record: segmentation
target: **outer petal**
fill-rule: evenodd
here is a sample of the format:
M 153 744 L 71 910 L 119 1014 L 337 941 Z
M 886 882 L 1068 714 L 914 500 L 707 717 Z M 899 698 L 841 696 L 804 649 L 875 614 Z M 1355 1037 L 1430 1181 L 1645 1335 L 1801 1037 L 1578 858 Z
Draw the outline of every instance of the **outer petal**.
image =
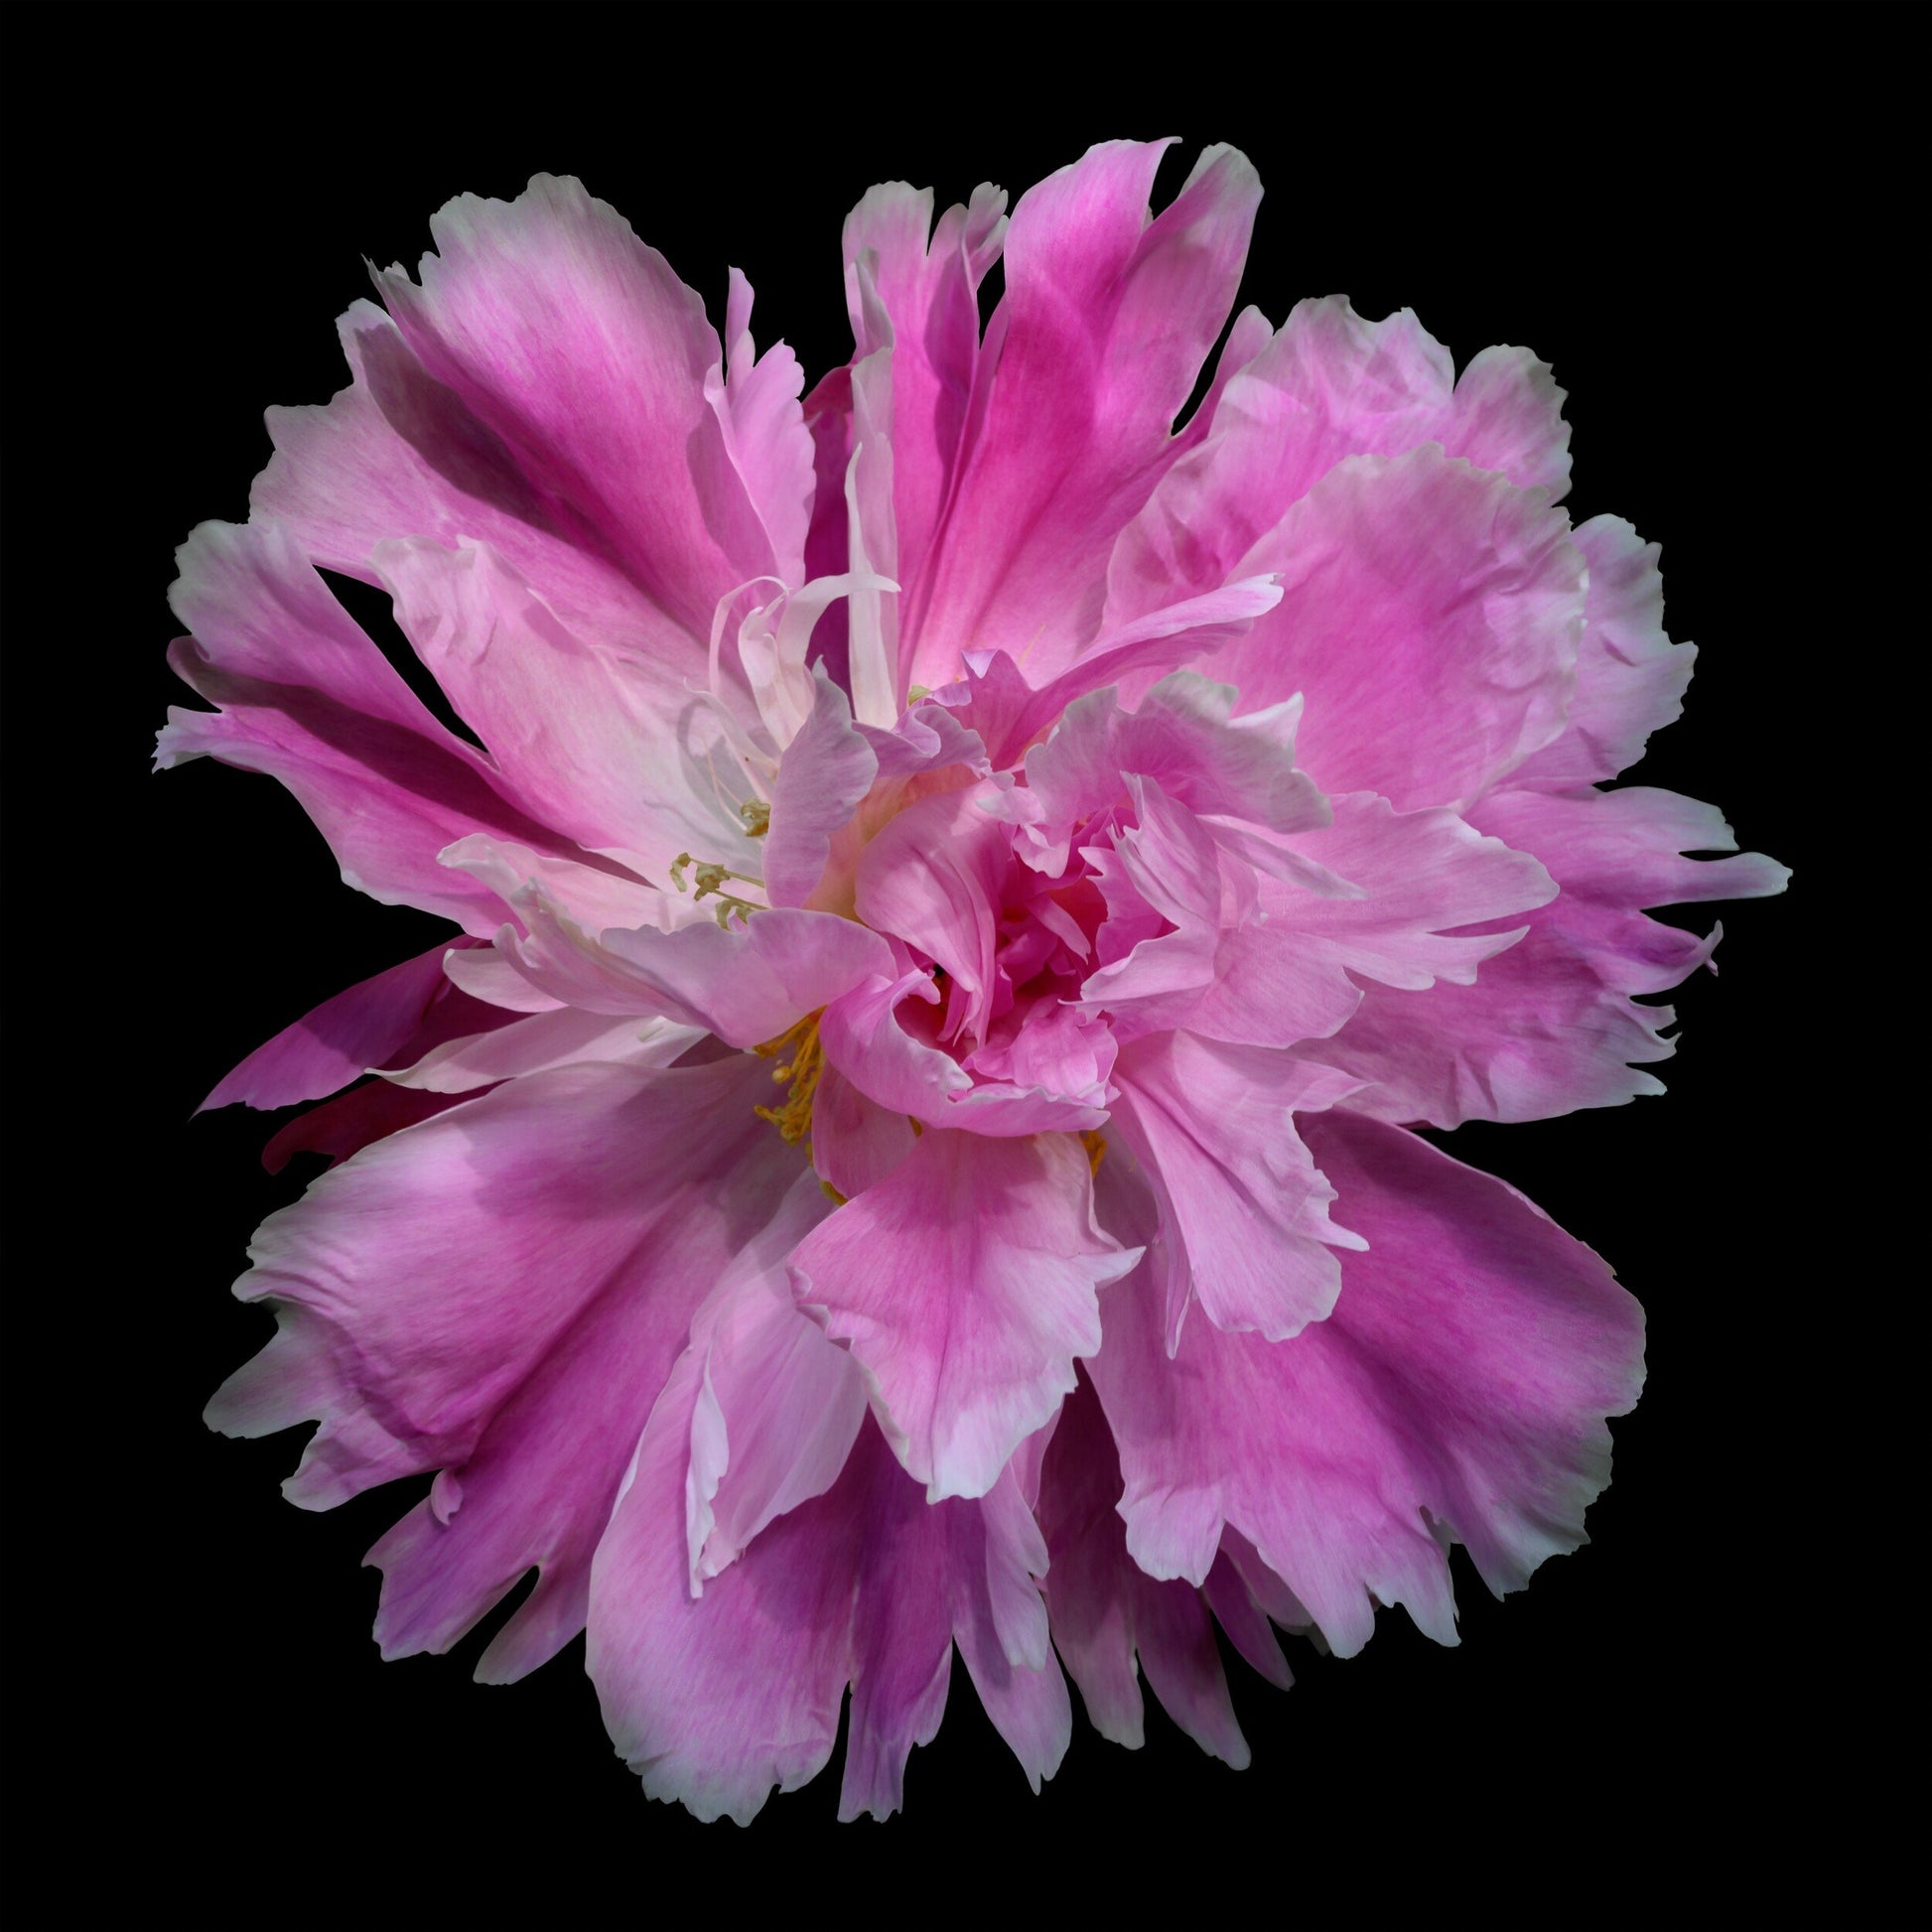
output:
M 246 1057 L 215 1086 L 197 1112 L 240 1102 L 262 1110 L 331 1095 L 398 1052 L 419 1029 L 430 1007 L 451 987 L 442 968 L 448 945 L 441 942 L 424 953 L 351 986 L 311 1011 Z
M 1136 1652 L 1162 1704 L 1202 1749 L 1240 1769 L 1249 1761 L 1248 1748 L 1235 1718 L 1207 1610 L 1199 1592 L 1180 1581 L 1155 1581 L 1129 1558 L 1117 1505 L 1122 1487 L 1117 1456 L 1098 1399 L 1085 1381 L 1067 1401 L 1044 1456 L 1037 1513 L 1050 1557 L 1046 1593 L 1054 1645 L 1081 1692 L 1093 1726 L 1111 1741 L 1136 1749 L 1143 1743 L 1143 1710 L 1136 1668 Z
M 1372 987 L 1343 1033 L 1311 1050 L 1317 1056 L 1372 1084 L 1350 1104 L 1379 1118 L 1451 1127 L 1471 1118 L 1513 1121 L 1554 1117 L 1581 1107 L 1617 1104 L 1663 1088 L 1642 1066 L 1671 1056 L 1670 1008 L 1638 1005 L 1632 996 L 1667 991 L 1708 960 L 1717 942 L 1645 917 L 1642 907 L 1712 898 L 1760 897 L 1782 891 L 1789 874 L 1759 854 L 1697 861 L 1680 856 L 1684 850 L 1734 851 L 1735 839 L 1716 810 L 1669 792 L 1630 787 L 1561 794 L 1509 788 L 1492 794 L 1469 814 L 1486 831 L 1542 858 L 1559 882 L 1562 896 L 1530 915 L 1530 931 L 1520 943 L 1482 966 L 1472 985 L 1440 985 L 1428 993 Z
M 966 647 L 1005 648 L 1035 673 L 1057 674 L 1098 627 L 1107 555 L 1116 535 L 1175 453 L 1170 433 L 1234 299 L 1260 190 L 1253 169 L 1231 148 L 1207 149 L 1173 203 L 1150 222 L 1147 200 L 1165 143 L 1103 145 L 1028 192 L 1015 209 L 1006 243 L 1006 296 L 988 341 L 999 345 L 981 430 L 961 477 L 909 623 L 912 680 L 934 688 L 953 680 Z
M 654 1798 L 682 1802 L 699 1817 L 750 1823 L 773 1788 L 796 1789 L 827 1763 L 837 1734 L 841 1695 L 850 1681 L 853 1696 L 841 1816 L 897 1809 L 908 1751 L 936 1734 L 946 1699 L 951 1643 L 956 1638 L 995 1723 L 1009 1738 L 1035 1786 L 1057 1767 L 1071 1725 L 1064 1682 L 1046 1647 L 1043 1609 L 1033 1581 L 1046 1560 L 1037 1532 L 1016 1495 L 927 1505 L 875 1431 L 864 1429 L 835 1487 L 772 1521 L 695 1599 L 689 1590 L 684 1518 L 687 1431 L 699 1397 L 699 1354 L 694 1348 L 680 1362 L 644 1433 L 594 1564 L 588 1661 L 613 1740 Z M 1010 1658 L 997 1633 L 1004 1627 L 1039 1652 L 1036 1666 Z
M 1192 1323 L 1173 1361 L 1162 1349 L 1159 1304 L 1147 1272 L 1106 1298 L 1106 1344 L 1091 1369 L 1120 1451 L 1129 1552 L 1152 1576 L 1205 1579 L 1228 1526 L 1249 1539 L 1341 1655 L 1353 1654 L 1373 1631 L 1373 1602 L 1402 1602 L 1429 1635 L 1454 1641 L 1453 1608 L 1443 1541 L 1462 1540 L 1493 1591 L 1520 1587 L 1543 1559 L 1584 1541 L 1583 1512 L 1609 1478 L 1607 1417 L 1630 1408 L 1641 1384 L 1641 1313 L 1601 1261 L 1502 1183 L 1461 1166 L 1404 1131 L 1337 1112 L 1306 1121 L 1310 1149 L 1370 1248 L 1345 1260 L 1342 1294 L 1331 1316 L 1285 1343 Z M 1136 1219 L 1115 1178 L 1107 1219 L 1125 1230 Z
M 810 469 L 810 442 L 795 404 L 734 412 L 739 448 L 730 449 L 706 379 L 725 359 L 699 299 L 609 206 L 589 197 L 578 182 L 539 175 L 512 204 L 460 196 L 431 220 L 438 253 L 422 258 L 420 288 L 397 266 L 377 278 L 384 300 L 419 361 L 514 454 L 520 470 L 573 523 L 580 542 L 612 560 L 645 592 L 663 617 L 645 647 L 668 663 L 683 657 L 697 670 L 717 601 L 739 584 L 784 567 L 746 480 L 768 475 L 786 487 Z M 758 435 L 778 443 L 776 451 L 748 451 L 744 441 Z
M 543 1579 L 479 1666 L 484 1678 L 517 1676 L 550 1656 L 582 1625 L 591 1552 L 608 1518 L 627 1456 L 705 1290 L 763 1229 L 802 1163 L 752 1111 L 766 1083 L 762 1062 L 740 1056 L 706 1066 L 658 1073 L 580 1065 L 519 1079 L 376 1145 L 314 1183 L 302 1201 L 263 1223 L 238 1295 L 278 1304 L 281 1332 L 214 1397 L 208 1419 L 229 1434 L 264 1435 L 311 1416 L 324 1421 L 286 1492 L 301 1505 L 326 1508 L 382 1480 L 440 1466 L 436 1488 L 370 1554 L 386 1575 L 376 1633 L 388 1654 L 448 1649 L 533 1565 Z
M 1086 1154 L 1071 1134 L 1007 1140 L 928 1129 L 902 1167 L 824 1222 L 794 1255 L 794 1293 L 834 1338 L 847 1343 L 867 1376 L 875 1411 L 906 1469 L 927 1485 L 928 1500 L 985 1494 L 1020 1442 L 1044 1422 L 1074 1383 L 1073 1360 L 1099 1346 L 1096 1289 L 1122 1275 L 1138 1258 L 1096 1227 Z
M 1357 458 L 1340 465 L 1241 561 L 1240 571 L 1281 571 L 1283 602 L 1215 659 L 1216 674 L 1237 685 L 1249 711 L 1301 693 L 1308 704 L 1298 740 L 1298 759 L 1325 790 L 1376 790 L 1404 810 L 1471 800 L 1559 734 L 1573 690 L 1577 652 L 1585 621 L 1586 561 L 1569 539 L 1567 519 L 1540 497 L 1426 447 L 1398 459 Z

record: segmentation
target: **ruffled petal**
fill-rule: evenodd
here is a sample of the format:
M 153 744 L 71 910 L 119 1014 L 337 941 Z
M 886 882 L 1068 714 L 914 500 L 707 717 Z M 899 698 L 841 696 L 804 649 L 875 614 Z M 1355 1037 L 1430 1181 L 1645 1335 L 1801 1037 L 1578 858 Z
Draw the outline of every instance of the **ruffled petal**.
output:
M 1531 1121 L 1662 1091 L 1662 1082 L 1642 1068 L 1674 1053 L 1671 1008 L 1639 1005 L 1634 997 L 1669 990 L 1710 959 L 1720 933 L 1704 938 L 1645 916 L 1647 906 L 1767 896 L 1783 891 L 1788 871 L 1760 854 L 1690 860 L 1684 851 L 1734 852 L 1732 831 L 1713 808 L 1659 789 L 1628 787 L 1562 794 L 1507 788 L 1490 795 L 1468 814 L 1485 832 L 1541 859 L 1561 887 L 1560 897 L 1530 914 L 1530 931 L 1517 945 L 1482 964 L 1472 984 L 1441 984 L 1427 992 L 1371 987 L 1344 1031 L 1310 1051 L 1370 1084 L 1350 1105 L 1382 1119 L 1452 1127 L 1468 1119 Z
M 815 679 L 813 712 L 782 755 L 775 780 L 768 825 L 759 860 L 767 900 L 771 905 L 802 905 L 808 901 L 824 871 L 834 835 L 848 823 L 879 772 L 879 757 L 852 721 L 852 708 L 844 694 L 821 672 Z
M 1325 790 L 1376 790 L 1404 810 L 1472 800 L 1561 733 L 1573 689 L 1585 616 L 1587 567 L 1561 512 L 1548 508 L 1543 497 L 1426 447 L 1396 459 L 1354 458 L 1338 466 L 1240 561 L 1239 571 L 1280 571 L 1283 601 L 1215 658 L 1215 674 L 1240 687 L 1244 709 L 1254 710 L 1302 693 L 1307 706 L 1298 738 L 1298 760 Z
M 1407 309 L 1378 323 L 1357 316 L 1345 297 L 1299 303 L 1278 335 L 1266 333 L 1224 385 L 1202 443 L 1175 463 L 1120 537 L 1109 562 L 1106 622 L 1116 623 L 1226 581 L 1270 529 L 1335 466 L 1354 456 L 1397 456 L 1431 442 L 1554 502 L 1567 484 L 1569 433 L 1550 369 L 1521 348 L 1484 349 L 1453 385 L 1451 357 Z
M 1402 1603 L 1430 1636 L 1455 1641 L 1446 1543 L 1463 1541 L 1492 1591 L 1520 1587 L 1543 1559 L 1584 1542 L 1584 1510 L 1609 1479 L 1609 1417 L 1630 1409 L 1641 1385 L 1642 1312 L 1600 1260 L 1503 1183 L 1458 1164 L 1405 1131 L 1339 1112 L 1305 1119 L 1303 1131 L 1347 1219 L 1370 1244 L 1344 1260 L 1342 1293 L 1330 1316 L 1283 1343 L 1191 1323 L 1174 1360 L 1167 1359 L 1151 1269 L 1105 1298 L 1106 1345 L 1089 1366 L 1121 1455 L 1128 1550 L 1152 1577 L 1205 1580 L 1229 1527 L 1248 1539 L 1340 1655 L 1354 1654 L 1372 1633 L 1374 1604 Z M 1135 1235 L 1150 1211 L 1103 1166 L 1107 1224 Z
M 837 1212 L 802 1243 L 794 1259 L 794 1293 L 834 1339 L 847 1343 L 867 1376 L 875 1412 L 907 1470 L 927 1486 L 928 1499 L 983 1495 L 993 1486 L 1019 1443 L 1046 1420 L 1074 1382 L 1073 1361 L 1100 1345 L 1096 1289 L 1119 1278 L 1138 1259 L 1094 1224 L 1087 1155 L 1071 1134 L 1009 1139 L 927 1130 L 900 1168 Z

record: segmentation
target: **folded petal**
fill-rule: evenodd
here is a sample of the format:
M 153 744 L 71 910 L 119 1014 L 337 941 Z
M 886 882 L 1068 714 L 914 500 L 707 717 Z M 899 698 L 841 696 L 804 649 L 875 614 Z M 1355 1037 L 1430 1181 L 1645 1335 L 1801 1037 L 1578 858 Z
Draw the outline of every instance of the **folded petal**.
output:
M 1406 1131 L 1338 1112 L 1307 1118 L 1303 1131 L 1348 1221 L 1370 1245 L 1344 1259 L 1342 1292 L 1331 1315 L 1285 1342 L 1190 1323 L 1175 1359 L 1166 1358 L 1153 1272 L 1145 1269 L 1105 1298 L 1106 1345 L 1089 1366 L 1121 1457 L 1128 1550 L 1150 1576 L 1204 1581 L 1231 1527 L 1300 1600 L 1337 1654 L 1354 1654 L 1372 1633 L 1374 1604 L 1400 1603 L 1438 1641 L 1455 1641 L 1446 1542 L 1463 1541 L 1492 1591 L 1519 1587 L 1543 1559 L 1584 1542 L 1583 1512 L 1609 1478 L 1608 1417 L 1630 1409 L 1641 1384 L 1642 1313 L 1602 1262 L 1505 1184 L 1456 1163 Z M 1149 1213 L 1103 1166 L 1107 1224 L 1137 1235 Z
M 1073 1361 L 1099 1346 L 1096 1289 L 1122 1275 L 1137 1259 L 1095 1225 L 1087 1155 L 1072 1134 L 1014 1139 L 927 1130 L 902 1166 L 842 1208 L 802 1243 L 793 1260 L 795 1294 L 834 1339 L 847 1343 L 867 1377 L 875 1412 L 907 1471 L 927 1485 L 928 1499 L 983 1495 L 992 1487 L 1019 1443 L 1045 1421 L 1074 1382 Z
M 879 757 L 853 722 L 850 701 L 821 671 L 814 681 L 814 706 L 809 719 L 784 751 L 778 766 L 767 829 L 759 861 L 769 904 L 799 906 L 808 900 L 824 870 L 834 835 L 848 823 L 879 772 Z

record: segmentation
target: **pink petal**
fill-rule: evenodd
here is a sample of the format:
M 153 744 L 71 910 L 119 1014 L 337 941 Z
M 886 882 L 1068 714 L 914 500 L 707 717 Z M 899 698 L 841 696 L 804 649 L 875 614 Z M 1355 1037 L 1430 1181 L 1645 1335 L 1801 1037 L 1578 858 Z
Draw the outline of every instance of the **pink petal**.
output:
M 1586 629 L 1578 653 L 1577 686 L 1564 733 L 1511 773 L 1512 784 L 1566 787 L 1611 778 L 1637 761 L 1651 733 L 1677 720 L 1696 656 L 1695 645 L 1674 645 L 1663 628 L 1663 597 L 1657 545 L 1643 543 L 1632 526 L 1616 517 L 1598 516 L 1580 526 L 1572 537 L 1589 567 Z
M 1460 1539 L 1493 1591 L 1520 1587 L 1544 1558 L 1582 1543 L 1584 1510 L 1609 1478 L 1608 1415 L 1626 1412 L 1641 1386 L 1641 1312 L 1601 1261 L 1504 1184 L 1459 1165 L 1406 1132 L 1339 1112 L 1306 1120 L 1309 1149 L 1369 1248 L 1344 1260 L 1342 1294 L 1329 1317 L 1282 1343 L 1191 1323 L 1175 1360 L 1166 1358 L 1156 1285 L 1148 1269 L 1105 1300 L 1106 1344 L 1090 1367 L 1121 1456 L 1128 1549 L 1150 1576 L 1205 1580 L 1228 1526 L 1250 1540 L 1340 1655 L 1354 1654 L 1372 1632 L 1374 1603 L 1403 1603 L 1428 1635 L 1452 1643 L 1455 1628 L 1445 1543 Z M 1148 1213 L 1102 1167 L 1108 1224 L 1137 1234 Z
M 1137 1651 L 1154 1692 L 1173 1718 L 1206 1751 L 1240 1769 L 1249 1761 L 1248 1749 L 1235 1718 L 1210 1621 L 1199 1592 L 1182 1582 L 1150 1579 L 1128 1556 L 1123 1525 L 1116 1508 L 1122 1489 L 1118 1460 L 1100 1403 L 1085 1381 L 1067 1400 L 1044 1458 L 1037 1512 L 1050 1557 L 1045 1593 L 1055 1648 L 1082 1695 L 1090 1722 L 1105 1738 L 1133 1749 L 1143 1744 L 1143 1709 L 1136 1668 Z
M 1298 742 L 1298 760 L 1325 790 L 1375 789 L 1404 810 L 1471 800 L 1559 734 L 1574 686 L 1578 644 L 1584 629 L 1587 568 L 1562 516 L 1540 497 L 1426 447 L 1401 458 L 1354 458 L 1336 468 L 1243 558 L 1240 569 L 1282 572 L 1283 602 L 1216 657 L 1215 673 L 1238 686 L 1249 711 L 1302 693 L 1308 703 Z
M 1170 434 L 1233 301 L 1259 197 L 1259 182 L 1244 158 L 1226 147 L 1205 150 L 1173 204 L 1150 222 L 1147 199 L 1166 143 L 1106 143 L 1028 192 L 1014 211 L 1005 244 L 1006 293 L 985 352 L 996 352 L 978 438 L 962 472 L 917 604 L 907 615 L 911 680 L 935 689 L 957 677 L 963 648 L 1006 649 L 1032 671 L 1051 678 L 1094 633 L 1100 615 L 1106 559 L 1116 533 L 1176 454 Z
M 1087 1156 L 1071 1134 L 1009 1139 L 928 1130 L 900 1168 L 836 1213 L 801 1245 L 792 1264 L 798 1301 L 851 1348 L 868 1378 L 876 1413 L 906 1469 L 926 1485 L 929 1500 L 986 1494 L 1022 1439 L 1040 1426 L 1074 1384 L 1072 1361 L 1099 1346 L 1096 1289 L 1130 1269 L 1139 1251 L 1123 1251 L 1093 1221 Z
M 710 1065 L 657 1073 L 582 1065 L 518 1079 L 373 1146 L 314 1183 L 301 1202 L 264 1222 L 238 1295 L 278 1305 L 281 1333 L 213 1398 L 208 1420 L 230 1434 L 262 1435 L 312 1416 L 323 1421 L 286 1492 L 305 1507 L 326 1507 L 392 1477 L 441 1467 L 436 1489 L 378 1544 L 371 1558 L 386 1574 L 376 1635 L 388 1654 L 448 1649 L 533 1565 L 543 1573 L 538 1587 L 491 1644 L 479 1671 L 486 1678 L 512 1678 L 542 1662 L 582 1626 L 591 1551 L 607 1520 L 627 1456 L 704 1293 L 770 1218 L 794 1178 L 823 1205 L 797 1155 L 751 1112 L 766 1083 L 762 1061 L 739 1055 Z M 442 1098 L 383 1088 L 407 1101 Z
M 383 1077 L 397 1086 L 439 1093 L 464 1093 L 510 1078 L 565 1065 L 589 1063 L 623 1063 L 641 1067 L 666 1067 L 706 1036 L 700 1030 L 662 1021 L 640 1021 L 634 1016 L 620 1018 L 566 1008 L 507 1020 L 492 1031 L 449 1039 L 397 1066 L 383 1069 Z
M 1322 1110 L 1353 1090 L 1353 1082 L 1283 1052 L 1223 1044 L 1176 1032 L 1137 1041 L 1124 1050 L 1114 1072 L 1120 1089 L 1112 1125 L 1134 1154 L 1160 1207 L 1161 1236 L 1151 1263 L 1164 1304 L 1168 1351 L 1177 1348 L 1190 1292 L 1216 1326 L 1284 1340 L 1330 1313 L 1343 1277 L 1336 1248 L 1361 1248 L 1362 1240 L 1327 1219 L 1334 1190 L 1315 1168 L 1296 1129 L 1296 1113 Z
M 397 266 L 377 278 L 386 305 L 423 366 L 513 452 L 519 468 L 574 525 L 580 542 L 613 558 L 669 621 L 665 633 L 651 642 L 662 661 L 672 661 L 677 630 L 689 636 L 696 670 L 718 600 L 751 577 L 783 573 L 793 560 L 774 553 L 771 531 L 795 528 L 796 508 L 786 495 L 808 473 L 812 455 L 801 412 L 790 402 L 730 412 L 738 447 L 730 448 L 706 381 L 725 359 L 699 299 L 608 205 L 593 200 L 576 181 L 540 175 L 510 204 L 460 196 L 430 221 L 437 252 L 422 259 L 420 288 Z M 750 491 L 768 483 L 773 496 L 760 504 Z M 779 385 L 790 380 L 790 358 L 780 357 Z
M 1343 296 L 1298 303 L 1279 335 L 1263 337 L 1225 384 L 1203 441 L 1174 464 L 1117 542 L 1109 564 L 1106 622 L 1112 624 L 1229 580 L 1263 537 L 1337 465 L 1355 455 L 1397 456 L 1431 442 L 1554 502 L 1568 480 L 1568 434 L 1550 369 L 1520 348 L 1491 348 L 1476 356 L 1452 390 L 1451 358 L 1407 310 L 1376 324 L 1358 317 Z
M 1683 858 L 1683 850 L 1733 851 L 1735 837 L 1715 809 L 1658 789 L 1628 787 L 1558 794 L 1505 787 L 1470 810 L 1473 824 L 1544 861 L 1562 889 L 1560 897 L 1530 915 L 1530 932 L 1518 945 L 1482 965 L 1473 985 L 1440 985 L 1428 994 L 1371 988 L 1344 1033 L 1315 1049 L 1317 1056 L 1372 1084 L 1350 1104 L 1379 1118 L 1450 1127 L 1471 1118 L 1513 1121 L 1546 1118 L 1662 1091 L 1662 1083 L 1640 1067 L 1671 1056 L 1671 1009 L 1637 1004 L 1633 996 L 1668 990 L 1709 959 L 1719 935 L 1704 939 L 1644 916 L 1645 906 L 1776 894 L 1789 876 L 1784 868 L 1756 853 L 1707 861 Z
M 836 1065 L 826 1065 L 814 1094 L 810 1154 L 815 1172 L 843 1197 L 853 1197 L 882 1180 L 908 1157 L 917 1138 L 913 1122 L 905 1113 L 882 1107 L 845 1078 Z
M 899 582 L 912 588 L 924 563 L 954 477 L 980 353 L 977 286 L 999 255 L 1007 227 L 1004 193 L 986 184 L 975 190 L 967 207 L 950 207 L 933 225 L 931 193 L 892 182 L 870 189 L 847 218 L 843 236 L 848 310 L 861 352 L 878 347 L 862 308 L 858 271 L 865 262 L 877 303 L 891 329 L 892 498 Z

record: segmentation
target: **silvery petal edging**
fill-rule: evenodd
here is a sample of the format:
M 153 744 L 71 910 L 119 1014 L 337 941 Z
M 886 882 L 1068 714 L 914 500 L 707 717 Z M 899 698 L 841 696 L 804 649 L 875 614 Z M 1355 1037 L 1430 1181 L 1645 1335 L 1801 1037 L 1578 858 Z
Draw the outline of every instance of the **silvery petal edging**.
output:
M 843 231 L 854 356 L 811 388 L 784 345 L 757 350 L 750 284 L 734 271 L 722 340 L 668 264 L 575 182 L 539 176 L 515 203 L 453 202 L 416 278 L 396 267 L 342 322 L 352 384 L 324 407 L 279 412 L 246 526 L 202 525 L 181 552 L 175 667 L 211 708 L 171 713 L 158 761 L 207 757 L 281 778 L 361 891 L 447 918 L 449 945 L 348 988 L 242 1062 L 209 1103 L 321 1103 L 275 1139 L 336 1165 L 258 1233 L 238 1294 L 275 1310 L 278 1334 L 214 1396 L 208 1421 L 235 1436 L 319 1423 L 287 1494 L 322 1509 L 395 1476 L 430 1476 L 427 1495 L 376 1544 L 383 1654 L 448 1650 L 533 1569 L 540 1583 L 483 1654 L 480 1677 L 519 1678 L 582 1632 L 610 1735 L 652 1795 L 743 1822 L 825 1766 L 851 1694 L 842 1815 L 896 1810 L 909 1752 L 940 1727 L 953 1649 L 1035 1789 L 1069 1743 L 1068 1671 L 1105 1736 L 1141 1739 L 1139 1675 L 1206 1751 L 1246 1761 L 1212 1632 L 1285 1684 L 1273 1623 L 1357 1651 L 1387 1603 L 1453 1642 L 1449 1541 L 1499 1593 L 1578 1543 L 1642 1376 L 1642 1314 L 1603 1262 L 1512 1189 L 1439 1153 L 1415 1127 L 1541 1119 L 1657 1090 L 1669 1011 L 1639 1004 L 1709 961 L 1713 943 L 1648 918 L 1647 906 L 1779 892 L 1784 869 L 1736 845 L 1711 806 L 1612 780 L 1678 713 L 1692 654 L 1665 635 L 1655 550 L 1614 517 L 1571 527 L 1563 391 L 1525 349 L 1487 349 L 1460 374 L 1409 312 L 1371 324 L 1336 297 L 1235 321 L 1197 411 L 1173 430 L 1234 302 L 1261 186 L 1237 151 L 1208 149 L 1158 215 L 1148 205 L 1165 144 L 1111 143 L 1007 204 L 991 187 L 943 213 L 903 184 L 871 190 Z M 385 587 L 409 642 L 483 749 L 446 732 L 327 591 L 323 568 Z M 982 329 L 975 291 L 1004 254 L 1006 294 Z

